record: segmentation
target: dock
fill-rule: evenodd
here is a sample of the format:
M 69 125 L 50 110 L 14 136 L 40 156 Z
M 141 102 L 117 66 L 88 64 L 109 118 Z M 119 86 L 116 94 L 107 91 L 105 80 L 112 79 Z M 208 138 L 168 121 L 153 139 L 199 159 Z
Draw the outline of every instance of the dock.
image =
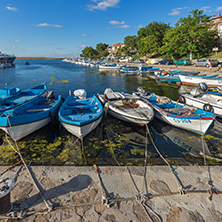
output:
M 28 166 L 30 172 L 31 172 L 33 180 L 30 177 L 28 170 L 23 166 L 17 166 L 7 171 L 8 166 L 0 166 L 0 173 L 5 172 L 0 178 L 11 178 L 16 182 L 10 194 L 12 208 L 10 212 L 0 215 L 0 221 L 9 221 L 9 219 L 19 219 L 24 222 L 39 221 L 56 221 L 71 222 L 80 221 L 95 222 L 99 221 L 116 222 L 142 222 L 147 221 L 186 222 L 202 221 L 217 222 L 222 221 L 222 166 L 146 166 L 95 166 Z

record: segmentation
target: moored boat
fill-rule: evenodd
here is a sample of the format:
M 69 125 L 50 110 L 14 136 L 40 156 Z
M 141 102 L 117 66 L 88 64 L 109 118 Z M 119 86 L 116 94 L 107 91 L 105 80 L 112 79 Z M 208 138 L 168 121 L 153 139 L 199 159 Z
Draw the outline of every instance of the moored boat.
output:
M 50 98 L 42 96 L 39 96 L 21 105 L 16 107 L 9 110 L 4 111 L 0 116 L 0 129 L 1 129 L 11 136 L 11 137 L 15 142 L 26 136 L 48 124 L 56 115 L 60 106 L 62 103 L 61 95 L 55 98 Z
M 208 75 L 201 77 L 203 76 L 191 76 L 180 74 L 179 75 L 180 81 L 181 81 L 183 85 L 198 85 L 200 83 L 205 83 L 209 86 L 207 87 L 215 87 L 222 86 L 222 77 L 219 77 L 218 74 Z
M 163 96 L 159 96 L 153 93 L 147 92 L 146 93 L 143 89 L 139 88 L 135 95 L 140 95 L 143 100 L 148 102 L 147 103 L 153 108 L 155 113 L 155 117 L 171 125 L 190 131 L 194 132 L 198 134 L 205 134 L 208 129 L 213 122 L 215 118 L 215 116 L 213 113 L 194 108 L 174 101 L 167 97 Z
M 132 94 L 120 92 L 114 92 L 109 88 L 105 90 L 104 95 L 100 94 L 98 95 L 100 100 L 104 105 L 109 114 L 116 118 L 127 122 L 134 123 L 142 125 L 148 124 L 154 117 L 154 112 L 151 106 L 150 106 L 141 100 L 140 97 L 132 95 Z
M 101 120 L 103 115 L 103 106 L 95 95 L 87 95 L 85 91 L 80 89 L 81 90 L 76 90 L 74 91 L 74 95 L 69 95 L 61 107 L 58 114 L 59 118 L 59 120 L 65 129 L 72 134 L 82 140 L 84 137 L 97 127 Z
M 47 90 L 47 84 L 45 83 L 38 85 L 29 89 L 23 90 L 20 93 L 16 94 L 13 95 L 9 97 L 3 98 L 0 101 L 0 113 L 1 113 L 9 109 L 12 109 L 29 101 L 35 99 L 35 98 L 45 94 Z
M 10 98 L 12 96 L 20 94 L 21 92 L 20 88 L 14 87 L 5 87 L 7 88 L 0 89 L 0 100 L 4 98 Z
M 191 90 L 191 92 L 190 93 L 186 93 L 179 96 L 180 101 L 186 104 L 203 110 L 214 113 L 217 116 L 221 118 L 222 118 L 222 93 L 215 93 L 215 91 L 211 91 L 214 93 L 210 93 L 209 90 L 207 93 L 203 92 L 200 92 L 200 90 L 195 88 L 196 89 Z

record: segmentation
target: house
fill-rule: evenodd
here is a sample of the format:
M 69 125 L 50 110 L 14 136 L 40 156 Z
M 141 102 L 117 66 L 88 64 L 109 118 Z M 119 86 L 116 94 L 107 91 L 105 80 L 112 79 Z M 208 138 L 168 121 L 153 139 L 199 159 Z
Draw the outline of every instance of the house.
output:
M 113 45 L 112 45 L 107 48 L 107 50 L 109 54 L 109 55 L 113 55 L 117 53 L 116 52 L 120 49 L 126 45 L 122 43 L 118 43 Z
M 212 20 L 213 22 L 214 23 L 212 28 L 210 29 L 215 30 L 219 31 L 218 32 L 218 33 L 220 40 L 221 45 L 222 43 L 222 17 L 220 13 L 219 12 L 217 17 L 213 16 L 215 17 L 211 18 L 211 22 Z

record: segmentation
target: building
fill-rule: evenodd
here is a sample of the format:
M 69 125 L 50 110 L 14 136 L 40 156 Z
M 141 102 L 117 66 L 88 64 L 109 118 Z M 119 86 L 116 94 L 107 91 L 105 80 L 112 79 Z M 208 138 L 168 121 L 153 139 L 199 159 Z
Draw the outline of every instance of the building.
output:
M 124 47 L 126 45 L 122 43 L 118 43 L 113 45 L 112 45 L 107 48 L 107 50 L 109 54 L 110 56 L 111 54 L 111 56 L 116 54 L 118 50 Z
M 212 30 L 217 30 L 218 32 L 218 33 L 220 40 L 221 45 L 222 43 L 222 17 L 220 13 L 219 12 L 217 17 L 213 16 L 215 17 L 211 18 L 211 21 L 215 22 L 214 23 L 213 28 L 212 26 Z

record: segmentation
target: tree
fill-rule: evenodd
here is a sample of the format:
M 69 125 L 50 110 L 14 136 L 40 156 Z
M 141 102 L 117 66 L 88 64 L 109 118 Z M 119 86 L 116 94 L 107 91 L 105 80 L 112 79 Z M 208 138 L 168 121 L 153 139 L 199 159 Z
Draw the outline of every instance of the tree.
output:
M 146 26 L 145 28 L 141 28 L 138 32 L 138 40 L 143 39 L 146 37 L 151 35 L 156 37 L 157 41 L 157 42 L 160 48 L 163 44 L 163 39 L 166 33 L 170 28 L 170 25 L 165 23 L 154 21 Z
M 100 53 L 107 49 L 108 45 L 104 43 L 100 43 L 96 45 L 96 50 Z
M 182 58 L 181 57 L 195 54 L 196 56 L 201 57 L 207 56 L 212 50 L 212 48 L 218 46 L 218 39 L 217 35 L 216 30 L 209 30 L 212 25 L 209 16 L 203 14 L 203 10 L 196 10 L 192 11 L 190 15 L 186 18 L 182 18 L 176 23 L 175 27 L 169 30 L 166 34 L 164 38 L 164 45 L 161 49 L 162 54 L 166 57 Z
M 144 38 L 141 38 L 138 42 L 138 51 L 141 56 L 145 56 L 148 53 L 152 54 L 153 53 L 157 53 L 159 49 L 158 39 L 157 37 L 153 35 L 150 35 Z
M 97 54 L 99 54 L 97 50 L 96 50 L 91 47 L 87 47 L 82 50 L 82 55 L 83 53 L 84 57 L 88 58 L 92 58 L 90 59 L 95 58 L 99 55 Z
M 137 49 L 137 36 L 135 35 L 131 36 L 126 36 L 124 39 L 124 43 L 126 48 L 129 49 L 133 50 Z

